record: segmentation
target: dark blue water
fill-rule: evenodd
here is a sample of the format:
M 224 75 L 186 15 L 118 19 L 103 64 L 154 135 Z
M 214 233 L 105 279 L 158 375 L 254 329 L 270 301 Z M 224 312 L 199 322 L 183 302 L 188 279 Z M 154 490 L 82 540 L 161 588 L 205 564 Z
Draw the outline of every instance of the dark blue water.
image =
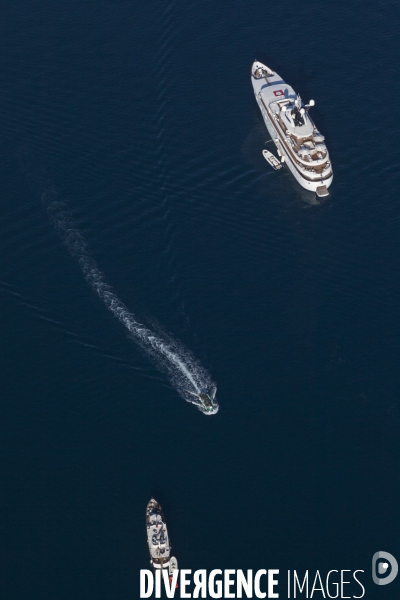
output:
M 365 569 L 368 598 L 395 598 L 400 584 L 374 588 L 369 573 L 372 554 L 382 549 L 400 557 L 399 478 L 400 237 L 398 104 L 400 95 L 398 41 L 400 13 L 397 2 L 286 0 L 280 2 L 132 3 L 126 0 L 56 3 L 16 1 L 2 10 L 0 89 L 2 384 L 1 403 L 1 597 L 10 600 L 126 599 L 139 597 L 138 570 L 150 566 L 143 518 L 147 501 L 153 494 L 163 505 L 180 568 L 360 569 Z M 268 137 L 252 92 L 248 71 L 255 57 L 278 71 L 305 99 L 315 98 L 314 119 L 327 140 L 335 173 L 330 195 L 323 203 L 298 188 L 287 171 L 273 173 L 260 154 Z M 48 199 L 65 203 L 107 284 L 136 317 L 164 330 L 190 350 L 218 387 L 219 414 L 208 418 L 180 396 L 166 374 L 142 352 L 92 288 L 55 229 L 48 213 Z

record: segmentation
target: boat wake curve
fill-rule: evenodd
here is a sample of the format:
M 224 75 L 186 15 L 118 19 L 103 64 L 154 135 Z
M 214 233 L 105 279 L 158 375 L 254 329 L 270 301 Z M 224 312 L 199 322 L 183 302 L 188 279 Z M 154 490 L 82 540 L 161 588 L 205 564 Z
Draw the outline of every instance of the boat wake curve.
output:
M 51 220 L 71 255 L 77 259 L 85 278 L 106 306 L 128 330 L 132 338 L 146 355 L 153 361 L 158 369 L 166 374 L 173 386 L 182 398 L 195 405 L 203 414 L 216 414 L 219 405 L 214 400 L 215 410 L 211 412 L 205 410 L 200 398 L 201 390 L 206 390 L 214 399 L 217 387 L 211 380 L 208 373 L 187 348 L 164 332 L 159 331 L 155 332 L 136 319 L 107 283 L 103 274 L 90 254 L 89 248 L 86 241 L 74 223 L 70 209 L 65 202 L 54 200 L 54 192 L 45 192 L 42 196 L 43 200 L 47 202 L 47 209 Z

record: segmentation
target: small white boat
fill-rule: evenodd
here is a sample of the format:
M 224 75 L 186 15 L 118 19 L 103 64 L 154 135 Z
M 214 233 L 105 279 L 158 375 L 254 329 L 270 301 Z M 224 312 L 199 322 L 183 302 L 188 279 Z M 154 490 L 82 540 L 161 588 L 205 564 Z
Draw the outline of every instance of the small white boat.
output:
M 178 568 L 178 563 L 176 558 L 175 557 L 171 557 L 170 559 L 169 566 L 169 575 L 171 575 L 172 576 L 174 571 Z
M 264 149 L 262 153 L 266 161 L 276 170 L 282 169 L 282 165 L 276 157 L 269 151 L 265 149 Z
M 174 572 L 178 569 L 178 563 L 176 558 L 175 557 L 171 557 L 170 559 L 169 566 L 169 580 L 171 587 L 172 585 Z M 179 588 L 178 587 L 178 584 L 176 581 L 175 589 Z

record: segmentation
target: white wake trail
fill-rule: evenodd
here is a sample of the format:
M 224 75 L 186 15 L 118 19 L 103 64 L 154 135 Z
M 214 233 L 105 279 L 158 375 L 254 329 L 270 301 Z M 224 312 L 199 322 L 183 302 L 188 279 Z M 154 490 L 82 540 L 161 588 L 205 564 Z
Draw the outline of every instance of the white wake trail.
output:
M 197 395 L 202 391 L 206 391 L 211 397 L 215 398 L 216 388 L 209 375 L 188 349 L 178 342 L 163 332 L 154 332 L 137 320 L 106 282 L 104 276 L 91 256 L 86 241 L 74 224 L 71 213 L 67 204 L 63 202 L 53 200 L 48 205 L 48 212 L 55 227 L 72 256 L 76 258 L 86 279 L 107 307 L 127 329 L 135 341 L 140 347 L 154 362 L 159 369 L 167 374 L 170 381 L 182 398 L 195 405 L 205 414 L 211 414 L 204 411 Z M 214 398 L 215 412 L 218 410 L 218 405 Z M 47 197 L 45 192 L 42 197 L 45 201 Z

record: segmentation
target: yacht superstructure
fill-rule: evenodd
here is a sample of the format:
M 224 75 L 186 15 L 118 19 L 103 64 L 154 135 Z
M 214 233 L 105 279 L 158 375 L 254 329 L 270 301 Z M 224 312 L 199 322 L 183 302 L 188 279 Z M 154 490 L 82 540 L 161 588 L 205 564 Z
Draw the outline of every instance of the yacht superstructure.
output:
M 277 148 L 278 154 L 303 188 L 315 192 L 320 196 L 328 195 L 327 189 L 332 184 L 333 175 L 331 163 L 324 136 L 318 131 L 310 116 L 308 111 L 315 103 L 311 99 L 308 105 L 304 105 L 299 95 L 295 93 L 292 87 L 285 83 L 279 75 L 261 62 L 255 60 L 251 69 L 251 79 L 255 96 L 267 128 Z
M 160 505 L 153 497 L 149 502 L 146 509 L 146 519 L 147 537 L 150 554 L 150 562 L 155 569 L 168 569 L 170 565 L 170 542 L 166 525 L 162 509 Z

